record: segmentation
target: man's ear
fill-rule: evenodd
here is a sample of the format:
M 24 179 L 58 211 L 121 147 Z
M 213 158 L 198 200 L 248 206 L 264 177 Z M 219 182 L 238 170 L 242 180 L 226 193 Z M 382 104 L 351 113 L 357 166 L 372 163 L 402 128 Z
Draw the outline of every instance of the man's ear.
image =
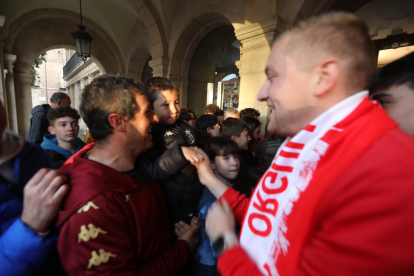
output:
M 57 104 L 58 107 L 62 106 L 62 101 L 61 100 L 57 100 L 56 104 Z
M 212 161 L 210 164 L 211 164 L 211 167 L 214 171 L 216 169 L 215 165 Z
M 50 127 L 49 125 L 48 130 L 51 134 L 55 134 L 55 131 L 53 127 L 51 125 Z
M 336 59 L 329 59 L 324 61 L 320 64 L 314 69 L 317 77 L 315 90 L 314 95 L 318 97 L 323 95 L 332 89 L 336 85 L 341 73 L 342 67 L 340 61 Z
M 212 134 L 212 128 L 208 127 L 207 130 L 208 133 Z
M 237 141 L 236 140 L 238 137 L 235 135 L 232 135 L 231 138 L 233 141 Z
M 123 119 L 122 117 L 115 113 L 113 113 L 108 116 L 108 120 L 111 126 L 117 131 L 121 132 L 125 132 L 126 130 L 126 123 Z

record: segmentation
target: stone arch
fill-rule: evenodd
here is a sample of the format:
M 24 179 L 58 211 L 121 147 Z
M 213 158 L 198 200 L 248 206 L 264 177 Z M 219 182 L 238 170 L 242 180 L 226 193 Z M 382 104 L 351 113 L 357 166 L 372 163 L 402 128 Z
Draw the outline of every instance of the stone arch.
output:
M 75 46 L 74 41 L 70 34 L 78 29 L 79 19 L 79 15 L 73 12 L 57 9 L 42 9 L 29 12 L 21 16 L 12 23 L 9 29 L 9 35 L 5 38 L 4 52 L 17 55 L 17 59 L 15 67 L 15 71 L 21 73 L 28 73 L 31 65 L 30 62 L 36 58 L 36 54 L 43 49 L 57 45 L 68 45 Z M 100 61 L 108 74 L 125 73 L 125 67 L 121 52 L 111 37 L 101 27 L 85 17 L 83 21 L 87 32 L 93 36 L 91 53 Z
M 146 28 L 142 21 L 138 20 L 133 27 L 130 34 L 127 46 L 126 59 L 126 72 L 128 78 L 132 78 L 138 81 L 141 81 L 143 70 L 147 60 L 151 56 L 153 56 L 151 44 L 151 42 Z
M 67 49 L 74 50 L 76 51 L 76 47 L 69 45 L 54 45 L 56 46 L 51 46 L 42 50 L 43 51 L 38 52 L 36 56 L 34 57 L 36 58 L 41 55 L 41 54 L 50 50 L 56 49 L 59 48 L 63 48 Z M 97 65 L 102 75 L 107 73 L 106 72 L 105 69 L 102 64 L 92 53 L 90 59 Z
M 190 11 L 184 7 L 177 7 L 172 20 L 171 29 L 169 40 L 169 57 L 173 56 L 173 53 L 177 47 L 178 41 L 182 38 L 183 34 L 185 35 L 189 32 L 194 34 L 197 30 L 197 25 L 193 25 L 194 21 L 198 21 L 202 24 L 212 22 L 210 21 L 220 20 L 228 22 L 236 28 L 235 24 L 241 24 L 242 19 L 237 17 L 241 15 L 237 15 L 230 7 L 222 4 L 212 4 L 208 5 L 201 5 L 195 9 Z M 182 20 L 182 18 L 186 18 L 186 20 Z M 201 1 L 196 2 L 201 4 Z M 181 1 L 180 4 L 185 1 Z M 188 32 L 184 34 L 184 31 Z
M 151 56 L 150 52 L 145 48 L 138 48 L 133 54 L 129 62 L 129 65 L 127 75 L 128 78 L 131 78 L 137 81 L 141 81 L 144 68 L 147 61 Z
M 77 26 L 79 23 L 79 15 L 73 12 L 57 9 L 41 9 L 29 12 L 21 16 L 11 23 L 8 36 L 6 37 L 4 45 L 4 53 L 16 55 L 17 59 L 13 69 L 14 73 L 15 94 L 10 96 L 15 98 L 17 114 L 17 119 L 18 131 L 20 135 L 26 136 L 30 123 L 32 101 L 31 100 L 31 79 L 30 70 L 33 60 L 48 48 L 55 48 L 59 45 L 64 45 L 69 48 L 75 46 L 74 41 L 70 33 L 77 30 Z M 121 53 L 113 39 L 99 26 L 88 18 L 84 18 L 83 22 L 88 31 L 93 37 L 91 52 L 96 60 L 107 74 L 125 74 L 125 66 Z
M 208 7 L 203 7 L 204 12 L 201 12 L 201 9 L 196 11 L 183 27 L 179 37 L 172 50 L 168 73 L 169 78 L 180 88 L 180 101 L 182 107 L 186 107 L 188 99 L 188 78 L 190 65 L 194 52 L 202 39 L 211 31 L 223 25 L 232 25 L 231 21 L 224 14 L 228 15 L 230 11 L 226 11 L 226 9 L 221 9 L 221 13 L 211 12 L 218 9 L 215 5 L 211 5 Z
M 162 58 L 168 56 L 168 43 L 166 35 L 162 21 L 153 5 L 150 0 L 127 0 L 130 4 L 137 12 L 142 21 L 146 28 L 149 38 L 151 45 L 151 54 L 154 59 Z

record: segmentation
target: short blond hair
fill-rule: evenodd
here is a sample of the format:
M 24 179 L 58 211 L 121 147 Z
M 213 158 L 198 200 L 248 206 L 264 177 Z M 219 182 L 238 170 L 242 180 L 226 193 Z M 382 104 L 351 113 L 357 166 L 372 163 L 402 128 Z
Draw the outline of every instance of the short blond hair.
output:
M 352 14 L 344 12 L 331 12 L 320 15 L 311 17 L 297 23 L 280 36 L 276 41 L 286 38 L 287 42 L 286 49 L 286 54 L 293 58 L 296 64 L 303 69 L 311 69 L 323 60 L 332 57 L 337 58 L 344 62 L 345 66 L 343 73 L 344 80 L 348 88 L 360 91 L 368 88 L 376 68 L 373 44 L 369 34 L 369 29 L 365 22 Z

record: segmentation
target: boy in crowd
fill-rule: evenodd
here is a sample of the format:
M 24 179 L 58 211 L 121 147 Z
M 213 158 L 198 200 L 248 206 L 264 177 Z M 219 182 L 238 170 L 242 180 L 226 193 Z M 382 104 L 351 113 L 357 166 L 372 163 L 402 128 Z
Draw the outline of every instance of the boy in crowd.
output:
M 215 196 L 205 187 L 204 187 L 202 196 L 201 196 L 197 210 L 198 218 L 201 223 L 200 230 L 200 239 L 199 244 L 195 252 L 195 260 L 192 269 L 192 275 L 204 276 L 205 275 L 219 275 L 216 267 L 218 255 L 214 250 L 211 242 L 205 231 L 205 224 L 207 216 L 211 207 L 216 201 Z M 225 137 L 213 137 L 207 144 L 205 149 L 208 156 L 211 161 L 211 166 L 217 177 L 223 181 L 228 187 L 233 186 L 232 181 L 237 177 L 240 167 L 240 163 L 238 155 L 239 148 L 236 142 L 229 138 Z
M 219 113 L 220 109 L 218 105 L 214 104 L 210 104 L 203 108 L 204 115 L 205 114 L 215 115 L 218 111 Z
M 191 110 L 187 108 L 183 108 L 181 111 L 179 116 L 179 120 L 183 121 L 188 124 L 194 129 L 195 129 L 195 126 L 197 118 L 196 114 Z
M 248 144 L 251 139 L 248 132 L 248 126 L 240 119 L 232 118 L 228 118 L 221 124 L 220 133 L 220 137 L 225 137 L 230 138 L 237 143 L 240 151 L 244 150 L 248 150 Z M 245 174 L 249 167 L 244 159 L 240 159 L 240 164 L 241 172 L 235 181 L 235 189 L 248 197 L 250 197 L 252 191 L 250 187 L 246 181 Z
M 214 113 L 214 115 L 218 117 L 219 123 L 220 125 L 224 120 L 224 111 L 222 110 L 219 111 Z
M 260 117 L 261 114 L 260 113 L 258 110 L 251 108 L 246 108 L 242 110 L 241 110 L 239 114 L 241 119 L 242 118 L 245 116 L 250 116 L 255 118 Z
M 226 137 L 230 138 L 236 142 L 241 150 L 248 150 L 248 144 L 251 139 L 248 132 L 248 126 L 241 119 L 233 118 L 229 118 L 223 122 L 220 128 L 220 136 L 222 137 Z
M 66 161 L 70 157 L 84 147 L 85 143 L 81 139 L 77 137 L 79 132 L 79 127 L 78 123 L 80 116 L 77 111 L 69 106 L 62 106 L 51 110 L 50 110 L 47 117 L 50 125 L 48 129 L 50 133 L 44 136 L 41 146 L 46 152 L 49 157 L 51 165 L 54 169 L 59 169 Z
M 374 77 L 369 90 L 371 98 L 378 101 L 383 107 L 391 118 L 399 124 L 400 129 L 414 136 L 414 53 L 411 53 L 389 64 L 378 70 Z
M 230 118 L 235 118 L 239 119 L 240 118 L 238 114 L 238 112 L 236 108 L 230 107 L 231 108 L 227 108 L 224 112 L 224 120 L 227 120 L 225 119 L 232 117 Z
M 220 133 L 219 118 L 213 115 L 206 114 L 201 116 L 200 116 L 195 125 L 195 129 L 198 129 L 203 130 L 211 134 L 212 136 L 217 137 L 218 137 Z
M 148 89 L 147 96 L 150 103 L 155 113 L 159 117 L 159 122 L 152 127 L 152 140 L 155 147 L 145 154 L 144 162 L 150 162 L 155 157 L 159 156 L 176 145 L 187 147 L 192 147 L 196 146 L 196 141 L 194 129 L 187 124 L 179 120 L 180 110 L 180 102 L 177 88 L 169 79 L 160 77 L 155 77 L 146 81 L 145 85 Z M 172 227 L 177 221 L 183 221 L 189 224 L 196 210 L 203 188 L 199 181 L 196 168 L 189 164 L 169 179 L 161 183 L 167 202 L 170 222 Z

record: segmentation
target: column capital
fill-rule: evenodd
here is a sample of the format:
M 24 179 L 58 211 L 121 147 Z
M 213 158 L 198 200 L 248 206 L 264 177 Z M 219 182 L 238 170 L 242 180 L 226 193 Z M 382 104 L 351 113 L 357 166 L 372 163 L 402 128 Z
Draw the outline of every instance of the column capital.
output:
M 236 61 L 235 60 L 235 64 L 238 69 L 241 70 L 242 64 L 240 60 Z
M 244 51 L 264 47 L 270 47 L 275 37 L 281 33 L 284 29 L 286 25 L 286 21 L 279 16 L 275 14 L 275 15 L 259 22 L 247 25 L 236 30 L 235 31 L 236 38 L 240 41 L 243 46 L 242 49 Z
M 163 57 L 149 61 L 149 64 L 150 66 L 153 70 L 153 76 L 156 77 L 154 76 L 166 77 L 168 69 L 169 62 L 169 58 Z
M 14 65 L 13 64 L 16 60 L 17 56 L 15 55 L 4 53 L 3 56 L 3 58 L 5 65 L 10 66 Z M 6 68 L 9 70 L 10 72 L 10 68 Z
M 27 84 L 31 84 L 33 80 L 33 75 L 27 74 L 15 74 L 14 76 L 17 81 L 23 83 Z

